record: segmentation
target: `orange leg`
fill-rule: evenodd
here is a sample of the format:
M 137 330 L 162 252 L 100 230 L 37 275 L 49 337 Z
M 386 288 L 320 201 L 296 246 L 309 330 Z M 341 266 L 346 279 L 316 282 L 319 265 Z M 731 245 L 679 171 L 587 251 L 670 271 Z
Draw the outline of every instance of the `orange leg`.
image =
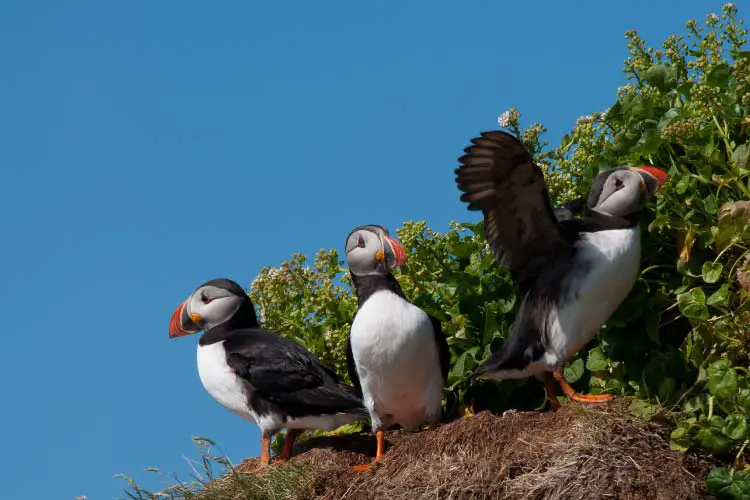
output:
M 384 431 L 380 430 L 376 432 L 377 446 L 377 450 L 376 455 L 373 461 L 369 464 L 354 466 L 352 470 L 359 471 L 363 471 L 367 470 L 381 459 L 384 453 Z
M 467 407 L 464 413 L 464 417 L 470 417 L 476 415 L 474 407 L 475 402 L 473 398 Z
M 567 383 L 561 370 L 559 369 L 552 374 L 560 385 L 566 396 L 570 399 L 578 402 L 590 404 L 599 404 L 611 400 L 614 396 L 610 394 L 594 395 L 584 395 L 576 393 L 574 389 Z
M 291 458 L 294 442 L 295 438 L 302 433 L 302 430 L 296 429 L 288 429 L 285 438 L 284 448 L 275 463 L 280 463 L 285 462 Z
M 271 439 L 270 436 L 261 436 L 261 452 L 260 463 L 258 467 L 254 468 L 251 472 L 256 472 L 267 466 L 269 464 L 270 450 Z
M 545 372 L 544 378 L 544 382 L 546 391 L 546 395 L 550 405 L 550 409 L 553 411 L 557 411 L 560 407 L 557 397 L 555 382 L 554 378 L 551 373 Z

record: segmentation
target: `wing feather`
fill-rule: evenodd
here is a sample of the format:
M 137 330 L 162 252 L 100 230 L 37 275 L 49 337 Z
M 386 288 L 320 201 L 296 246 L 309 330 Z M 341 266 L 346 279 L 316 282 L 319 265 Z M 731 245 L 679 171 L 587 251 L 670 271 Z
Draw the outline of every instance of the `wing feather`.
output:
M 312 414 L 326 414 L 338 412 L 349 412 L 362 410 L 362 402 L 353 389 L 340 383 L 335 373 L 321 362 L 311 353 L 297 344 L 275 333 L 258 328 L 244 330 L 225 342 L 224 347 L 227 353 L 227 362 L 237 375 L 250 383 L 257 395 L 275 404 L 293 417 Z
M 479 137 L 472 139 L 472 145 L 463 150 L 467 153 L 459 158 L 461 166 L 455 170 L 457 184 L 462 193 L 460 199 L 468 204 L 468 210 L 482 210 L 484 217 L 486 238 L 497 261 L 508 268 L 520 288 L 528 288 L 531 282 L 551 259 L 556 259 L 572 251 L 574 241 L 570 234 L 561 227 L 551 206 L 542 171 L 522 143 L 512 135 L 499 131 L 482 132 Z

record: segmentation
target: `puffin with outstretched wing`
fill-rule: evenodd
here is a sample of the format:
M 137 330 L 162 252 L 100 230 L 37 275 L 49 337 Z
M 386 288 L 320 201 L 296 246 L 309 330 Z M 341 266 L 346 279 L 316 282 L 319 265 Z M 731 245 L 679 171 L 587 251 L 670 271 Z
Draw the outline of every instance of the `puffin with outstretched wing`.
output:
M 497 261 L 508 268 L 523 299 L 508 340 L 474 372 L 473 376 L 497 380 L 536 377 L 544 381 L 552 407 L 557 407 L 555 379 L 569 399 L 587 403 L 598 403 L 611 399 L 611 395 L 583 395 L 575 392 L 562 375 L 564 363 L 589 342 L 631 291 L 638 274 L 641 248 L 638 216 L 647 201 L 669 178 L 663 170 L 648 166 L 614 168 L 599 173 L 594 180 L 584 207 L 584 217 L 575 219 L 576 204 L 553 211 L 542 171 L 525 147 L 516 137 L 501 131 L 488 131 L 471 140 L 472 144 L 459 159 L 461 166 L 455 170 L 458 187 L 463 193 L 460 199 L 468 204 L 468 210 L 482 210 L 486 238 Z

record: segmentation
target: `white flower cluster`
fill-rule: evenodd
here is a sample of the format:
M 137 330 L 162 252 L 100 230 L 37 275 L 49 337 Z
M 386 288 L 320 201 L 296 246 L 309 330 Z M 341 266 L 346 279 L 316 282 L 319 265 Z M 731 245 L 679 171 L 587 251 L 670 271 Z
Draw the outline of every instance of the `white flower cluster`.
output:
M 504 128 L 509 126 L 510 124 L 511 115 L 510 111 L 505 111 L 505 112 L 501 114 L 498 118 L 498 122 L 499 126 Z
M 498 123 L 500 127 L 505 128 L 509 127 L 512 124 L 517 121 L 520 116 L 520 113 L 516 109 L 512 108 L 511 109 L 501 114 L 498 118 Z
M 634 89 L 634 85 L 632 84 L 627 84 L 623 86 L 622 86 L 617 89 L 617 95 L 618 97 L 622 97 L 630 93 Z

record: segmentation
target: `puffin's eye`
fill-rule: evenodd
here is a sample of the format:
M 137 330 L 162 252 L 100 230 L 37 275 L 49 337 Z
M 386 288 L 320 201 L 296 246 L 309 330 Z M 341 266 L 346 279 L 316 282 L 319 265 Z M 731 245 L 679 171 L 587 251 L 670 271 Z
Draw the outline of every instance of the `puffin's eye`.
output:
M 205 295 L 202 295 L 201 297 L 201 301 L 203 304 L 207 304 L 211 302 L 214 299 Z
M 359 234 L 358 239 L 357 247 L 361 247 L 361 248 L 365 247 L 365 242 L 364 238 L 360 235 Z
M 624 187 L 624 183 L 618 178 L 616 178 L 615 181 L 615 186 L 616 190 L 618 190 Z

